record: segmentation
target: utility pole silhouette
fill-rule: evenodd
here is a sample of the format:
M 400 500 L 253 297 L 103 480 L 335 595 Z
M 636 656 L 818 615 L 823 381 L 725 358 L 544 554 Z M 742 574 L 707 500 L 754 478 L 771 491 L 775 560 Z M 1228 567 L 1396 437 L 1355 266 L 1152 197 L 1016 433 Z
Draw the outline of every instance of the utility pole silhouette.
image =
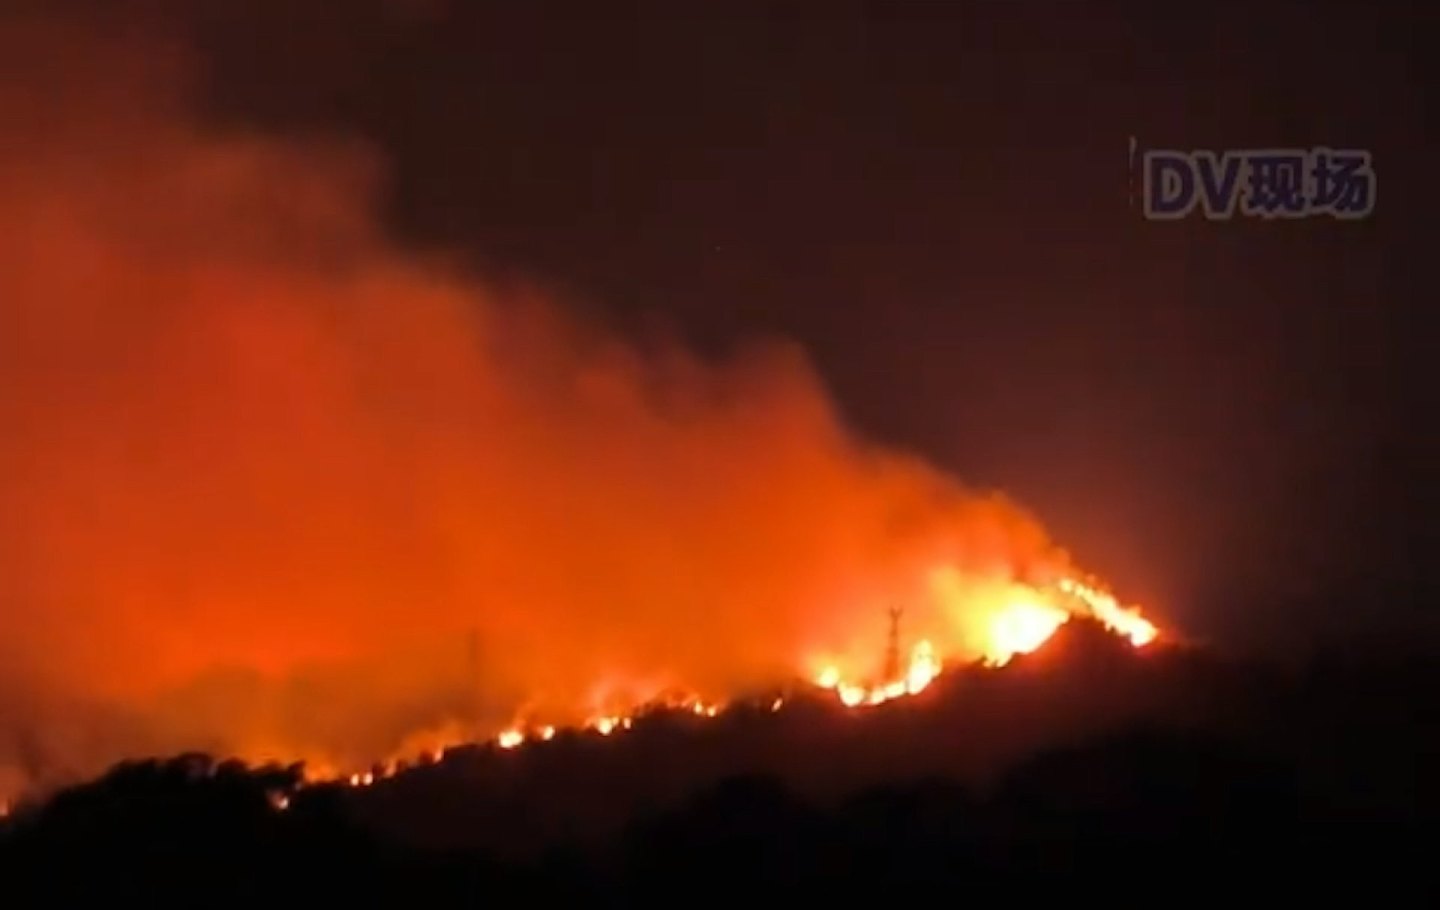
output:
M 465 682 L 464 693 L 468 710 L 474 710 L 479 701 L 480 673 L 479 663 L 480 659 L 480 633 L 478 628 L 472 627 L 467 637 Z
M 890 621 L 883 680 L 887 683 L 892 682 L 900 678 L 899 622 L 903 612 L 903 607 L 896 605 L 889 608 L 888 613 Z

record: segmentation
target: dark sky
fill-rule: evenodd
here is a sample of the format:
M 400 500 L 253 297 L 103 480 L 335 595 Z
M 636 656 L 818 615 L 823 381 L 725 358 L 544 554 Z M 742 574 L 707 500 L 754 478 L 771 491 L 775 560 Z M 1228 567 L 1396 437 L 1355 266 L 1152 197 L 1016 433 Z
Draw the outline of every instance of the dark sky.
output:
M 484 266 L 539 276 L 567 287 L 627 331 L 677 330 L 707 351 L 757 333 L 785 333 L 809 348 L 851 424 L 869 437 L 915 449 L 974 484 L 1004 488 L 1035 509 L 1082 561 L 1193 633 L 1251 640 L 1398 624 L 1436 588 L 1425 572 L 1434 540 L 1429 332 L 1429 184 L 1421 184 L 1432 138 L 1422 80 L 1422 41 L 1436 15 L 1423 5 L 1189 4 L 1086 2 L 575 3 L 283 2 L 185 4 L 207 70 L 206 97 L 216 117 L 279 130 L 345 129 L 373 140 L 390 158 L 387 218 L 404 241 L 457 246 Z M 1130 203 L 1127 140 L 1151 147 L 1352 146 L 1375 152 L 1379 202 L 1368 222 L 1150 223 Z

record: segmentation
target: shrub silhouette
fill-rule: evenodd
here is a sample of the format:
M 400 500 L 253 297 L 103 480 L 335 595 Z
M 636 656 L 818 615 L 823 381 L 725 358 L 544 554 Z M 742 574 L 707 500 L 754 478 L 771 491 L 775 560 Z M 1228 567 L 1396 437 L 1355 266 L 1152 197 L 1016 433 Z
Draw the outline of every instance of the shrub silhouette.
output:
M 612 738 L 574 736 L 501 754 L 484 746 L 456 751 L 438 766 L 417 767 L 367 789 L 298 785 L 299 768 L 250 768 L 197 755 L 128 763 L 0 823 L 0 867 L 9 906 L 96 905 L 122 901 L 392 903 L 524 900 L 624 906 L 715 899 L 851 900 L 904 892 L 1037 899 L 1059 887 L 1070 895 L 1199 900 L 1208 890 L 1231 897 L 1264 887 L 1288 899 L 1309 892 L 1331 898 L 1339 878 L 1368 875 L 1370 894 L 1404 885 L 1407 895 L 1433 892 L 1426 875 L 1436 807 L 1430 763 L 1437 750 L 1438 665 L 1417 660 L 1317 662 L 1297 672 L 1230 663 L 1188 650 L 1140 655 L 1093 650 L 1084 634 L 1060 640 L 1061 649 L 1003 670 L 953 676 L 922 699 L 855 715 L 799 696 L 794 711 L 743 711 L 709 724 L 660 715 Z M 288 809 L 276 810 L 276 793 L 289 793 Z

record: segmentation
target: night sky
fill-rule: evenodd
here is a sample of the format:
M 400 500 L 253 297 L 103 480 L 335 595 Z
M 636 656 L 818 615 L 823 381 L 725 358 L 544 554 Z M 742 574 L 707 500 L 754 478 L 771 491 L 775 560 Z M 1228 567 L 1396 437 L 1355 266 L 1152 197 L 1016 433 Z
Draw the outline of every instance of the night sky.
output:
M 1193 633 L 1243 643 L 1404 626 L 1423 613 L 1434 534 L 1428 319 L 1429 141 L 1421 57 L 1428 7 L 1401 5 L 887 2 L 576 3 L 268 2 L 187 4 L 155 16 L 194 39 L 203 65 L 205 102 L 217 124 L 303 134 L 342 131 L 375 143 L 387 161 L 386 217 L 397 238 L 420 247 L 457 249 L 483 271 L 544 280 L 640 339 L 669 331 L 714 354 L 756 334 L 793 337 L 811 353 L 850 424 L 869 438 L 913 449 L 977 486 L 1003 488 L 1035 510 L 1076 556 L 1160 616 Z M 1146 222 L 1132 200 L 1128 139 L 1152 148 L 1355 147 L 1373 150 L 1378 187 L 1376 215 L 1362 222 Z

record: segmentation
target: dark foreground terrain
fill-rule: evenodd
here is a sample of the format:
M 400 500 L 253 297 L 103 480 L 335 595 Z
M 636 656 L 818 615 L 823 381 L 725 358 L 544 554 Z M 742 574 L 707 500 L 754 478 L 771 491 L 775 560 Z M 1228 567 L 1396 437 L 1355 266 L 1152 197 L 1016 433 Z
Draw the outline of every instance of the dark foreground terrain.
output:
M 255 769 L 194 756 L 120 766 L 103 779 L 17 813 L 0 826 L 0 906 L 114 905 L 137 898 L 144 903 L 366 905 L 576 903 L 622 905 L 745 900 L 986 902 L 1085 897 L 1125 906 L 1309 899 L 1426 904 L 1437 894 L 1432 868 L 1440 806 L 1434 774 L 1440 751 L 1440 664 L 1394 652 L 1381 661 L 1339 658 L 1286 669 L 1228 663 L 1194 650 L 1158 647 L 1139 652 L 1078 622 L 1067 627 L 1042 651 L 1003 669 L 950 673 L 919 697 L 857 713 L 796 692 L 775 712 L 771 695 L 710 720 L 660 713 L 615 736 L 569 735 L 511 751 L 472 747 L 365 787 L 297 786 L 298 769 Z

